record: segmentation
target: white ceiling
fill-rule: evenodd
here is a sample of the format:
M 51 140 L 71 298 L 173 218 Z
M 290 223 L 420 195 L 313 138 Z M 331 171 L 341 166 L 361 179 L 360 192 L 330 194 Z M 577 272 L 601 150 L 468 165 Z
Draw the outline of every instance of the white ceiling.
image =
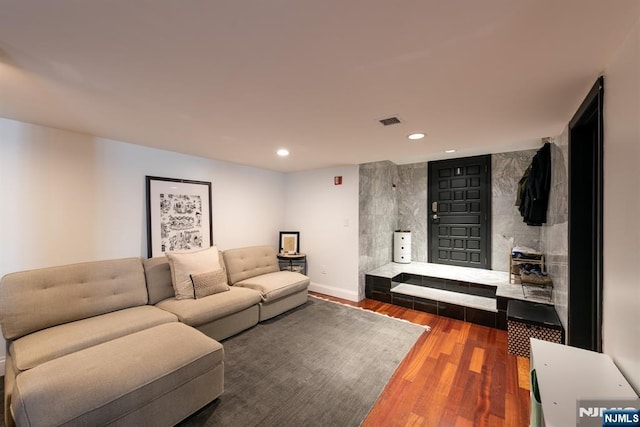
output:
M 535 147 L 541 137 L 560 134 L 588 91 L 640 16 L 639 0 L 424 0 L 404 1 L 354 0 L 108 0 L 0 0 L 0 116 L 123 141 L 285 172 L 385 160 L 400 164 Z M 396 114 L 404 123 L 384 128 L 376 120 Z M 429 134 L 421 141 L 408 141 L 406 135 L 417 130 Z M 288 158 L 278 158 L 274 152 L 284 146 L 292 152 Z M 443 153 L 449 148 L 459 150 L 454 154 Z

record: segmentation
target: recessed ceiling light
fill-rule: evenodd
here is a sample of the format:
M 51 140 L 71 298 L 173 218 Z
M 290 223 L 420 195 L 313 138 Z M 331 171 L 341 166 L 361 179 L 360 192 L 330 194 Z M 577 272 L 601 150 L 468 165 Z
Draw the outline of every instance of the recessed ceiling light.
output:
M 277 151 L 277 155 L 283 157 L 285 157 L 289 155 L 289 151 L 286 149 L 280 149 Z
M 445 150 L 445 153 L 454 153 L 457 151 L 454 149 L 448 149 L 450 150 Z
M 425 134 L 423 133 L 413 133 L 409 135 L 408 134 L 407 138 L 413 140 L 417 140 L 421 139 L 425 137 Z

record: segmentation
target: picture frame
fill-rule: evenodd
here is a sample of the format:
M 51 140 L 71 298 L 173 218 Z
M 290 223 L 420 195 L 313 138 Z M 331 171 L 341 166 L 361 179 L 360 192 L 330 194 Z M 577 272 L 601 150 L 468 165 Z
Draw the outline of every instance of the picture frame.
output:
M 211 182 L 158 177 L 154 176 L 146 176 L 147 216 L 147 245 L 149 258 L 160 256 L 167 252 L 183 252 L 209 248 L 213 243 L 213 234 Z
M 298 254 L 300 251 L 300 236 L 298 231 L 281 231 L 279 234 L 279 252 L 283 254 Z

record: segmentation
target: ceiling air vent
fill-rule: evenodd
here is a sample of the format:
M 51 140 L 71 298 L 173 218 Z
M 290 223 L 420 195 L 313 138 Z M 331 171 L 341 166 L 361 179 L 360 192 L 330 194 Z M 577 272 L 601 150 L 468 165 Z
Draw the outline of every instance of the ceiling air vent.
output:
M 389 118 L 380 119 L 379 122 L 384 126 L 389 126 L 401 123 L 400 119 L 396 117 L 387 117 Z

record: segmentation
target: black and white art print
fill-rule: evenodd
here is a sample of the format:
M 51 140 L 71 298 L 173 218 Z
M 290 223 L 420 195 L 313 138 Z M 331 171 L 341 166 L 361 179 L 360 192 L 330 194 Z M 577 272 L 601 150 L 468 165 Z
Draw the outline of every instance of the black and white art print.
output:
M 160 256 L 167 252 L 189 251 L 208 248 L 212 245 L 213 239 L 211 197 L 211 182 L 185 180 L 147 176 L 146 181 L 147 190 L 148 238 L 148 257 Z

